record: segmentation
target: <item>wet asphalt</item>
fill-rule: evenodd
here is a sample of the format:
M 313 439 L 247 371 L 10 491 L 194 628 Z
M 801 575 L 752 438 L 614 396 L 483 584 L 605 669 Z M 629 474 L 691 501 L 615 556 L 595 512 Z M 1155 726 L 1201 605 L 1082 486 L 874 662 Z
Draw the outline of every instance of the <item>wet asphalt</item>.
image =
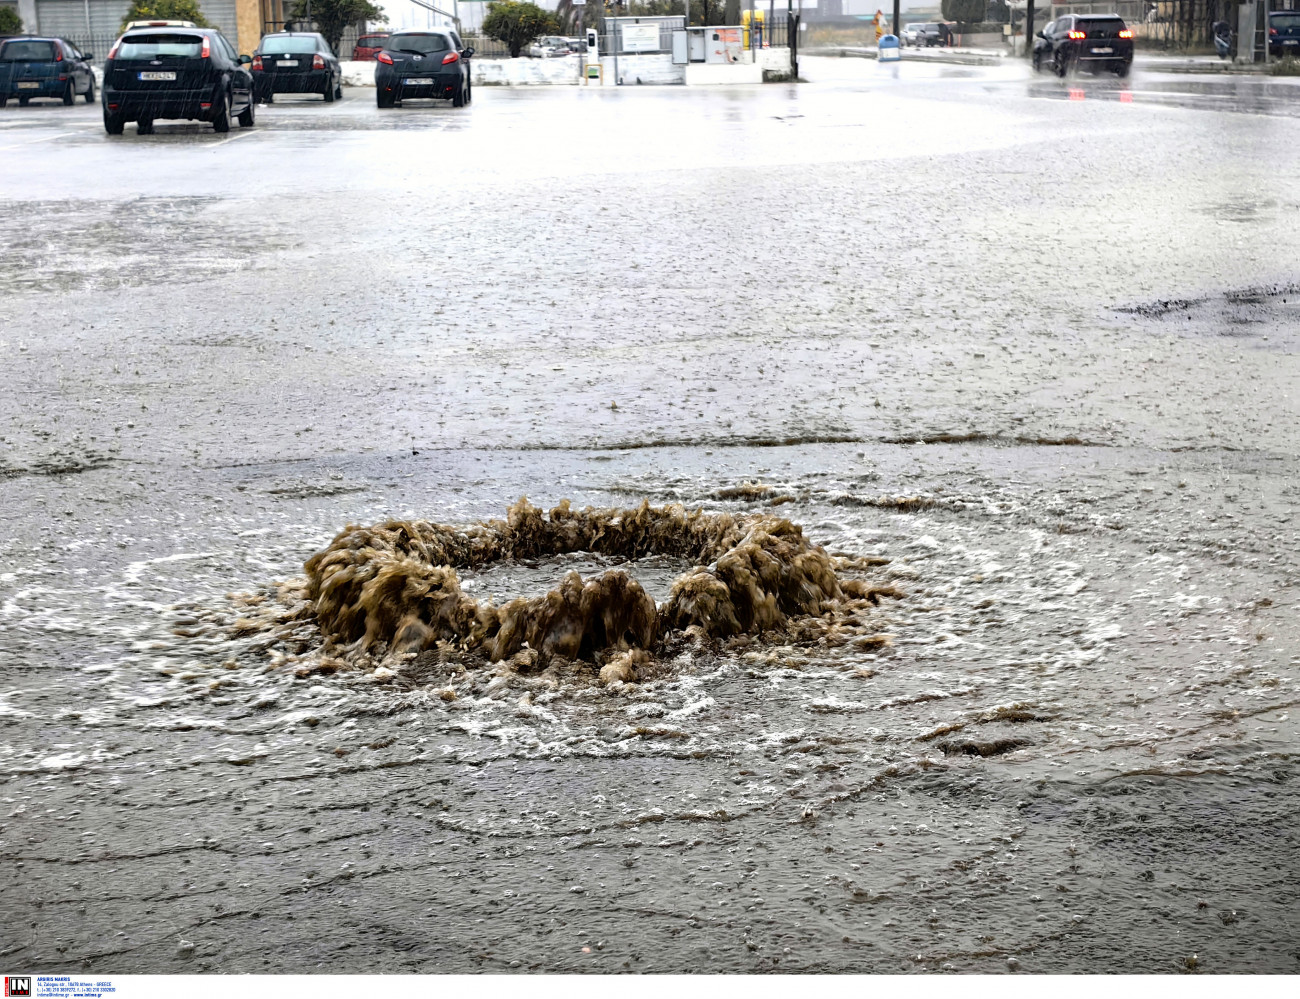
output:
M 0 858 L 8 870 L 0 954 L 13 970 L 127 972 L 1297 972 L 1296 777 L 1300 289 L 1297 80 L 1159 75 L 1059 81 L 1017 66 L 982 69 L 810 59 L 806 84 L 724 88 L 476 88 L 471 108 L 419 102 L 382 114 L 360 88 L 336 104 L 282 98 L 245 131 L 161 123 L 153 136 L 105 136 L 96 106 L 9 105 L 0 115 Z M 343 525 L 407 515 L 460 524 L 502 515 L 510 501 L 769 509 L 724 491 L 746 480 L 769 484 L 787 516 L 832 550 L 891 558 L 879 576 L 908 593 L 878 617 L 894 646 L 872 652 L 763 643 L 743 654 L 704 650 L 653 684 L 540 690 L 519 679 L 469 686 L 454 702 L 363 674 L 297 676 L 294 651 L 210 627 L 239 594 L 288 578 Z M 487 573 L 480 586 L 546 587 L 545 564 Z

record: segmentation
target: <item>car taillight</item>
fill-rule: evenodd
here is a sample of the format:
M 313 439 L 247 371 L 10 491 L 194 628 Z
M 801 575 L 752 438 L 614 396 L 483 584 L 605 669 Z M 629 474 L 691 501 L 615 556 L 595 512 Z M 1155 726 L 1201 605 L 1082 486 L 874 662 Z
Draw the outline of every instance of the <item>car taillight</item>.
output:
M 447 54 L 442 60 L 442 64 L 445 65 L 459 61 L 460 57 L 458 53 L 454 51 Z
M 1118 33 L 1118 37 L 1124 39 L 1131 39 L 1135 36 L 1132 30 L 1124 29 L 1126 30 L 1122 30 Z
M 1269 34 L 1272 35 L 1277 35 L 1278 33 L 1277 29 L 1275 28 L 1270 28 L 1269 30 Z
M 376 61 L 392 66 L 394 63 L 392 57 L 382 50 L 376 56 Z
M 121 44 L 121 39 L 119 38 L 112 46 L 108 54 L 107 59 L 110 60 L 114 59 Z
M 210 39 L 205 35 L 203 39 L 200 57 L 204 59 L 210 59 Z
M 63 61 L 63 54 L 60 47 L 56 44 L 54 47 L 55 57 L 55 61 L 59 62 Z
M 1086 32 L 1076 30 L 1072 30 L 1067 33 L 1069 39 L 1077 40 L 1086 38 Z
M 313 56 L 312 67 L 314 70 L 325 69 L 325 62 L 322 55 L 318 53 Z
M 261 55 L 255 55 L 252 60 L 251 66 L 251 70 L 260 71 L 264 69 Z

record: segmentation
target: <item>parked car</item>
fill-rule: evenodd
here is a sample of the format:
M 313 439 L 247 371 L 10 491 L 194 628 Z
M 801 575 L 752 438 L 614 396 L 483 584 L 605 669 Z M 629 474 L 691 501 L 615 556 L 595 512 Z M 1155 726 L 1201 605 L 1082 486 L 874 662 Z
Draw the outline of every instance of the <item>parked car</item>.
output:
M 65 105 L 73 105 L 76 95 L 83 95 L 87 104 L 95 101 L 95 79 L 90 65 L 92 56 L 82 53 L 69 42 L 58 38 L 19 36 L 0 41 L 0 108 L 15 97 L 21 106 L 26 106 L 32 98 L 48 98 L 61 99 Z
M 312 32 L 281 32 L 265 35 L 254 52 L 251 65 L 255 97 L 258 102 L 272 104 L 276 93 L 321 94 L 326 104 L 342 97 L 342 73 L 340 63 L 321 34 Z
M 1093 73 L 1107 69 L 1122 78 L 1129 75 L 1133 57 L 1133 33 L 1118 15 L 1085 15 L 1067 14 L 1050 23 L 1038 35 L 1033 46 L 1032 63 L 1036 72 L 1049 65 L 1060 78 L 1082 67 Z
M 537 58 L 546 58 L 567 56 L 570 52 L 568 39 L 560 36 L 543 36 L 538 38 L 529 46 L 528 55 Z
M 572 37 L 566 39 L 569 52 L 573 54 L 586 54 L 588 51 L 588 44 L 585 38 Z
M 927 25 L 918 22 L 906 25 L 902 30 L 900 38 L 901 43 L 905 46 L 918 46 L 922 44 L 923 30 Z
M 940 46 L 949 45 L 951 32 L 947 24 L 942 22 L 922 23 L 908 26 L 909 29 L 915 28 L 915 40 L 912 44 L 923 47 Z
M 130 30 L 115 42 L 105 63 L 102 96 L 104 127 L 109 134 L 122 134 L 125 122 L 136 121 L 139 134 L 151 134 L 156 119 L 185 119 L 211 122 L 217 132 L 229 132 L 234 116 L 244 128 L 254 126 L 255 107 L 249 55 L 239 55 L 219 31 L 212 28 L 168 28 Z
M 375 76 L 378 108 L 390 108 L 405 99 L 428 98 L 451 100 L 453 107 L 461 107 L 470 102 L 472 95 L 471 76 L 469 60 L 474 51 L 472 47 L 461 47 L 458 36 L 448 30 L 406 31 L 392 34 L 376 57 Z
M 1300 57 L 1300 10 L 1271 12 L 1269 16 L 1269 46 L 1271 55 Z
M 353 61 L 369 61 L 374 59 L 389 37 L 389 32 L 365 34 L 359 37 L 354 48 L 352 57 Z

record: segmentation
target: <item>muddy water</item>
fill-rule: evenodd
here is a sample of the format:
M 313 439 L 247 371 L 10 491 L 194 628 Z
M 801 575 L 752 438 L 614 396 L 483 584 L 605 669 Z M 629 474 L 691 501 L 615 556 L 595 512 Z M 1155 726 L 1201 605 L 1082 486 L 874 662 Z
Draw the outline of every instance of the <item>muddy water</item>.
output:
M 1283 594 L 1296 578 L 1234 521 L 1232 510 L 1287 504 L 1261 472 L 1258 490 L 1223 501 L 1218 537 L 1172 540 L 1163 527 L 1186 495 L 1213 504 L 1223 470 L 1199 459 L 1159 470 L 1094 448 L 1095 472 L 1061 478 L 1052 448 L 924 445 L 902 465 L 857 457 L 857 446 L 823 446 L 810 470 L 805 448 L 761 450 L 739 460 L 792 500 L 779 507 L 829 550 L 891 559 L 873 572 L 908 595 L 877 608 L 872 627 L 894 639 L 885 649 L 757 640 L 750 648 L 691 647 L 656 679 L 604 688 L 583 668 L 553 678 L 458 669 L 411 679 L 358 669 L 303 675 L 294 648 L 228 630 L 261 582 L 292 578 L 333 529 L 333 498 L 298 501 L 273 524 L 238 531 L 240 517 L 181 528 L 167 554 L 136 551 L 137 538 L 63 538 L 45 571 L 4 574 L 5 646 L 33 667 L 2 700 L 14 737 L 4 744 L 9 834 L 25 875 L 49 885 L 58 920 L 24 952 L 78 948 L 93 967 L 255 968 L 239 925 L 272 927 L 300 970 L 358 959 L 375 968 L 437 968 L 829 970 L 1095 970 L 1093 953 L 1126 968 L 1188 970 L 1288 969 L 1289 860 L 1247 873 L 1248 856 L 1289 847 L 1295 662 L 1276 642 L 1291 635 Z M 580 554 L 470 573 L 471 589 L 527 596 L 564 568 L 603 569 L 609 560 Z M 391 917 L 357 925 L 363 946 L 321 949 L 322 924 L 379 890 L 390 897 Z M 657 495 L 741 514 L 764 501 L 711 499 L 732 484 L 686 471 Z M 86 899 L 121 905 L 139 896 L 126 938 L 101 939 Z M 599 465 L 611 481 L 647 483 L 667 456 L 633 453 Z M 33 656 L 57 640 L 78 666 L 51 687 Z M 492 481 L 518 479 L 510 458 L 474 471 L 483 483 L 478 517 L 496 512 Z M 199 937 L 195 955 L 175 951 L 176 900 L 184 898 L 186 938 Z M 662 588 L 679 565 L 652 558 L 634 570 Z M 84 863 L 101 870 L 91 895 L 64 876 Z M 208 536 L 206 549 L 187 550 L 184 536 Z M 149 835 L 144 817 L 167 818 Z

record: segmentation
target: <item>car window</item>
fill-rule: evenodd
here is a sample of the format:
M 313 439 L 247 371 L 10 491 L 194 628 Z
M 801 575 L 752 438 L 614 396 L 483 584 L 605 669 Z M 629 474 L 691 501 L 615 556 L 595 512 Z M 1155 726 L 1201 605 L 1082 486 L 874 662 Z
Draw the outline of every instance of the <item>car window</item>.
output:
M 54 57 L 53 43 L 47 42 L 19 41 L 12 41 L 0 44 L 0 61 L 52 61 Z
M 182 34 L 150 34 L 137 36 L 128 35 L 123 38 L 117 53 L 118 59 L 149 59 L 157 56 L 200 57 L 203 40 L 201 36 Z
M 315 38 L 308 36 L 267 35 L 263 38 L 260 44 L 260 52 L 264 54 L 311 54 L 317 50 L 317 42 Z
M 229 41 L 223 35 L 219 34 L 216 36 L 220 41 L 221 45 L 226 55 L 233 62 L 238 62 L 238 55 Z
M 1278 28 L 1300 28 L 1300 13 L 1273 13 L 1270 21 L 1271 27 Z
M 456 49 L 460 50 L 464 48 L 463 42 L 456 32 L 452 31 L 450 34 Z
M 385 47 L 393 51 L 404 51 L 422 54 L 428 54 L 447 51 L 450 47 L 448 38 L 440 34 L 424 33 L 406 33 L 391 35 Z

